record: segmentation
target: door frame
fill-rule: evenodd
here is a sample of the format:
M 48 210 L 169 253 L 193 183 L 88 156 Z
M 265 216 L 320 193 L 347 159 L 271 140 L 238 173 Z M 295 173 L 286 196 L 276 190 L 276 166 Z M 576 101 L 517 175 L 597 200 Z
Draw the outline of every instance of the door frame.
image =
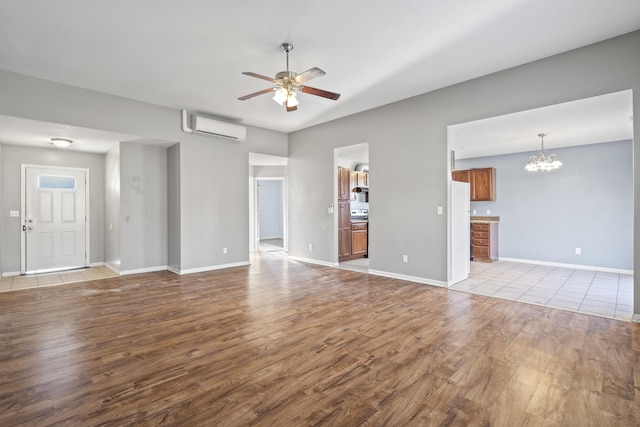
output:
M 84 263 L 86 267 L 90 266 L 90 177 L 89 168 L 84 168 L 57 166 L 29 164 L 21 164 L 20 193 L 21 194 L 20 213 L 21 227 L 26 224 L 26 168 L 35 168 L 74 171 L 80 171 L 85 173 L 85 237 L 85 259 Z M 20 230 L 21 236 L 20 274 L 26 274 L 26 233 Z

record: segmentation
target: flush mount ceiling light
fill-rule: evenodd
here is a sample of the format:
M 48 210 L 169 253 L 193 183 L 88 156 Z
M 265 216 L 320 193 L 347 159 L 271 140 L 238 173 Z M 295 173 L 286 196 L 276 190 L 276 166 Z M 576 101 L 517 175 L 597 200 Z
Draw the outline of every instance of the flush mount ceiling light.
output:
M 297 92 L 309 94 L 333 100 L 337 100 L 340 96 L 340 94 L 304 85 L 308 80 L 326 75 L 324 71 L 316 67 L 310 69 L 300 74 L 294 72 L 289 70 L 289 52 L 293 49 L 293 45 L 289 43 L 282 43 L 281 47 L 286 55 L 286 64 L 287 70 L 277 73 L 274 78 L 251 72 L 243 72 L 242 74 L 262 79 L 274 83 L 274 87 L 237 98 L 240 100 L 247 100 L 259 95 L 275 92 L 272 99 L 281 105 L 286 107 L 286 111 L 290 112 L 297 110 L 298 101 L 296 97 Z
M 57 147 L 65 148 L 69 146 L 73 141 L 69 139 L 59 138 L 51 138 L 51 143 Z
M 531 156 L 525 168 L 526 171 L 534 172 L 539 171 L 548 171 L 556 169 L 563 165 L 557 158 L 555 154 L 551 154 L 547 155 L 544 146 L 544 137 L 548 135 L 545 133 L 541 133 L 537 135 L 541 138 L 541 151 L 539 156 Z

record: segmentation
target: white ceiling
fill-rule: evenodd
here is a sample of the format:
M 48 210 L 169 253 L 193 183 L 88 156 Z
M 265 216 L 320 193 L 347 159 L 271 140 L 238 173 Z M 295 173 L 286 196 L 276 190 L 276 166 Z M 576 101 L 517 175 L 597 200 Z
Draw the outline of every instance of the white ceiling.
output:
M 178 109 L 187 109 L 260 127 L 289 132 L 376 107 L 640 29 L 640 2 L 636 0 L 467 0 L 447 1 L 425 0 L 365 0 L 308 2 L 277 0 L 212 1 L 113 0 L 101 2 L 78 0 L 1 0 L 0 5 L 0 65 L 2 69 Z M 295 45 L 290 55 L 290 68 L 299 73 L 317 65 L 328 74 L 308 83 L 312 86 L 342 94 L 337 102 L 301 93 L 298 111 L 288 113 L 265 95 L 244 102 L 236 98 L 271 86 L 269 82 L 240 74 L 245 70 L 271 76 L 287 68 L 280 44 L 286 41 Z M 14 142 L 6 140 L 7 134 L 0 134 L 0 142 Z M 9 135 L 14 139 L 20 128 Z M 42 133 L 41 138 L 56 136 Z
M 449 147 L 455 151 L 455 158 L 462 159 L 539 150 L 541 145 L 540 133 L 547 133 L 543 143 L 547 149 L 633 139 L 633 115 L 632 90 L 627 90 L 614 93 L 510 114 L 451 126 L 448 131 Z

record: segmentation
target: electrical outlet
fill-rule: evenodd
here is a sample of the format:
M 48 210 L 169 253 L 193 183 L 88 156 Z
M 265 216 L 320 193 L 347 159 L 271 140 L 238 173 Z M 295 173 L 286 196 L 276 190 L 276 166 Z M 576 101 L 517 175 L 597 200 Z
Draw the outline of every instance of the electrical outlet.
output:
M 475 209 L 472 211 L 472 215 L 475 215 L 473 216 L 477 215 L 477 211 Z
M 308 247 L 310 252 L 313 250 L 313 244 L 311 243 L 309 243 Z
M 443 213 L 443 208 L 442 206 L 438 206 L 437 209 L 437 213 L 438 215 L 442 215 Z
M 20 216 L 20 212 L 16 210 L 11 210 L 10 213 L 10 217 L 18 217 Z
M 491 210 L 489 209 L 486 210 L 486 215 L 491 215 Z
M 403 261 L 404 263 L 408 263 L 408 255 L 403 255 Z
M 576 249 L 575 247 L 575 254 L 577 255 L 581 255 L 581 248 L 577 247 Z
M 227 254 L 228 251 L 226 247 L 224 247 L 223 250 L 223 254 Z

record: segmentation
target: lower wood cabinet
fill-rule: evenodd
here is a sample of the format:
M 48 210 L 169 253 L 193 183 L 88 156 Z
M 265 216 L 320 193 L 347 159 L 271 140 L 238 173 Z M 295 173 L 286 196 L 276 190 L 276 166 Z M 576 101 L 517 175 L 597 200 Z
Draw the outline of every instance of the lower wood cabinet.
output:
M 351 223 L 351 254 L 354 256 L 366 256 L 368 251 L 368 223 L 358 222 L 360 223 Z
M 471 223 L 471 253 L 473 261 L 486 262 L 493 262 L 498 260 L 498 222 L 493 222 L 489 223 Z

